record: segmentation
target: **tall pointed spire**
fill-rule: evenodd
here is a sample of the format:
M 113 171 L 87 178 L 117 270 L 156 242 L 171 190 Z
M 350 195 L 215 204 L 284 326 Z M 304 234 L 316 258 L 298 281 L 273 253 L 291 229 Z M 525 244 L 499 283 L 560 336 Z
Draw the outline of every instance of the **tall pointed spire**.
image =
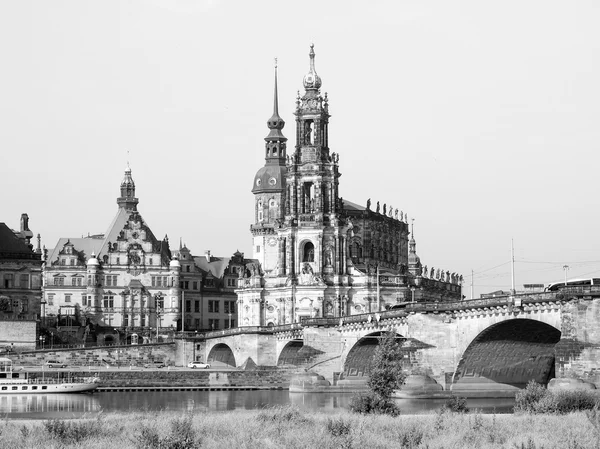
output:
M 282 134 L 282 130 L 285 125 L 284 120 L 279 116 L 278 107 L 277 59 L 275 59 L 274 74 L 274 94 L 273 113 L 267 124 L 270 131 L 268 135 L 265 139 L 266 143 L 266 152 L 265 157 L 268 165 L 285 165 L 286 157 L 286 144 L 287 138 Z
M 272 117 L 268 120 L 267 124 L 270 131 L 269 135 L 264 139 L 268 141 L 279 140 L 288 140 L 283 135 L 281 131 L 285 125 L 284 120 L 279 116 L 278 107 L 278 100 L 277 65 L 277 59 L 275 59 L 275 64 L 274 95 L 274 100 L 273 113 Z

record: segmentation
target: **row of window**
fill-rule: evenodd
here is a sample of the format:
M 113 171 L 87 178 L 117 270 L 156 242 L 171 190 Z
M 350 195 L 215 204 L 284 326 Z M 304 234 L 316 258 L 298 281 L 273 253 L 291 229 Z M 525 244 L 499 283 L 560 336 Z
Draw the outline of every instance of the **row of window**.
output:
M 18 282 L 15 286 L 15 275 L 11 273 L 5 273 L 3 277 L 3 284 L 2 282 L 3 287 L 7 289 L 12 288 L 29 288 L 29 284 L 30 274 L 19 274 L 16 279 Z

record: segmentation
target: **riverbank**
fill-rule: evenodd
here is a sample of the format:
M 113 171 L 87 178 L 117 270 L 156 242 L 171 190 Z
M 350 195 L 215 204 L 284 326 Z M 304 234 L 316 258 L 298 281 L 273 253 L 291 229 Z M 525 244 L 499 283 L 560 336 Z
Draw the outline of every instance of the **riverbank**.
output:
M 251 449 L 258 448 L 426 448 L 433 449 L 506 448 L 551 449 L 555 448 L 592 449 L 600 446 L 600 417 L 583 413 L 576 413 L 563 416 L 537 415 L 492 415 L 437 413 L 421 416 L 402 416 L 398 417 L 357 415 L 346 412 L 335 413 L 305 412 L 293 407 L 282 407 L 253 411 L 184 414 L 172 412 L 151 412 L 102 414 L 96 419 L 63 421 L 5 421 L 0 423 L 0 447 L 11 448 L 85 447 L 89 449 L 115 447 L 122 449 L 172 447 L 191 448 L 195 447 L 216 448 L 230 447 Z

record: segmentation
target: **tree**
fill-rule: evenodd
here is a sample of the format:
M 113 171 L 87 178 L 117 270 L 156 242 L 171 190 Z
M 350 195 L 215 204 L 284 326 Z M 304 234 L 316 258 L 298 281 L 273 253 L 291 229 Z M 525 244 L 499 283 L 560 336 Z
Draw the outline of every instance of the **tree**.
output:
M 396 334 L 391 331 L 382 335 L 380 342 L 375 351 L 371 364 L 370 373 L 370 377 L 367 383 L 370 390 L 369 392 L 354 396 L 351 401 L 350 408 L 354 412 L 366 414 L 371 413 L 375 413 L 388 414 L 396 417 L 400 412 L 396 404 L 391 400 L 391 396 L 394 390 L 400 387 L 406 376 L 402 369 L 401 365 L 404 354 L 402 350 L 402 343 L 396 340 Z
M 372 361 L 370 371 L 370 377 L 367 384 L 372 392 L 384 399 L 389 399 L 395 389 L 399 389 L 406 376 L 402 369 L 402 362 L 404 354 L 402 350 L 402 343 L 396 339 L 396 334 L 392 332 L 388 332 L 381 337 L 380 342 L 376 349 Z

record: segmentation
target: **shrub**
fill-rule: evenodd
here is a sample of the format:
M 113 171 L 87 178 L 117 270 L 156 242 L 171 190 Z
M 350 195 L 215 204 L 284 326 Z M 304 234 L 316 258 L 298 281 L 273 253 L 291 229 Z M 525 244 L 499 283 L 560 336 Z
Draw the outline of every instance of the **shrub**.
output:
M 469 410 L 467 406 L 467 402 L 466 398 L 452 395 L 444 403 L 441 408 L 444 410 L 457 413 L 467 413 Z
M 588 390 L 563 390 L 551 391 L 540 385 L 534 382 L 530 382 L 525 389 L 517 393 L 515 409 L 516 412 L 525 412 L 539 414 L 563 414 L 578 411 L 592 410 L 600 405 L 600 398 L 595 392 Z
M 544 386 L 532 380 L 527 384 L 526 388 L 517 392 L 515 399 L 515 406 L 514 408 L 515 412 L 525 412 L 534 413 L 536 405 L 541 399 L 547 395 L 548 391 Z
M 59 439 L 62 443 L 78 443 L 89 438 L 96 437 L 101 434 L 101 424 L 99 420 L 93 421 L 80 421 L 68 422 L 57 419 L 44 421 L 44 427 L 46 431 L 53 438 Z
M 371 391 L 366 393 L 361 393 L 352 397 L 349 408 L 352 412 L 363 414 L 377 413 L 380 414 L 387 414 L 393 416 L 397 416 L 400 414 L 400 410 L 396 404 L 389 398 L 384 398 Z
M 143 426 L 140 434 L 135 443 L 138 448 L 143 449 L 194 449 L 200 447 L 200 442 L 196 435 L 196 431 L 192 425 L 192 418 L 190 414 L 181 418 L 175 418 L 170 424 L 170 433 L 164 437 L 160 436 L 155 428 Z

